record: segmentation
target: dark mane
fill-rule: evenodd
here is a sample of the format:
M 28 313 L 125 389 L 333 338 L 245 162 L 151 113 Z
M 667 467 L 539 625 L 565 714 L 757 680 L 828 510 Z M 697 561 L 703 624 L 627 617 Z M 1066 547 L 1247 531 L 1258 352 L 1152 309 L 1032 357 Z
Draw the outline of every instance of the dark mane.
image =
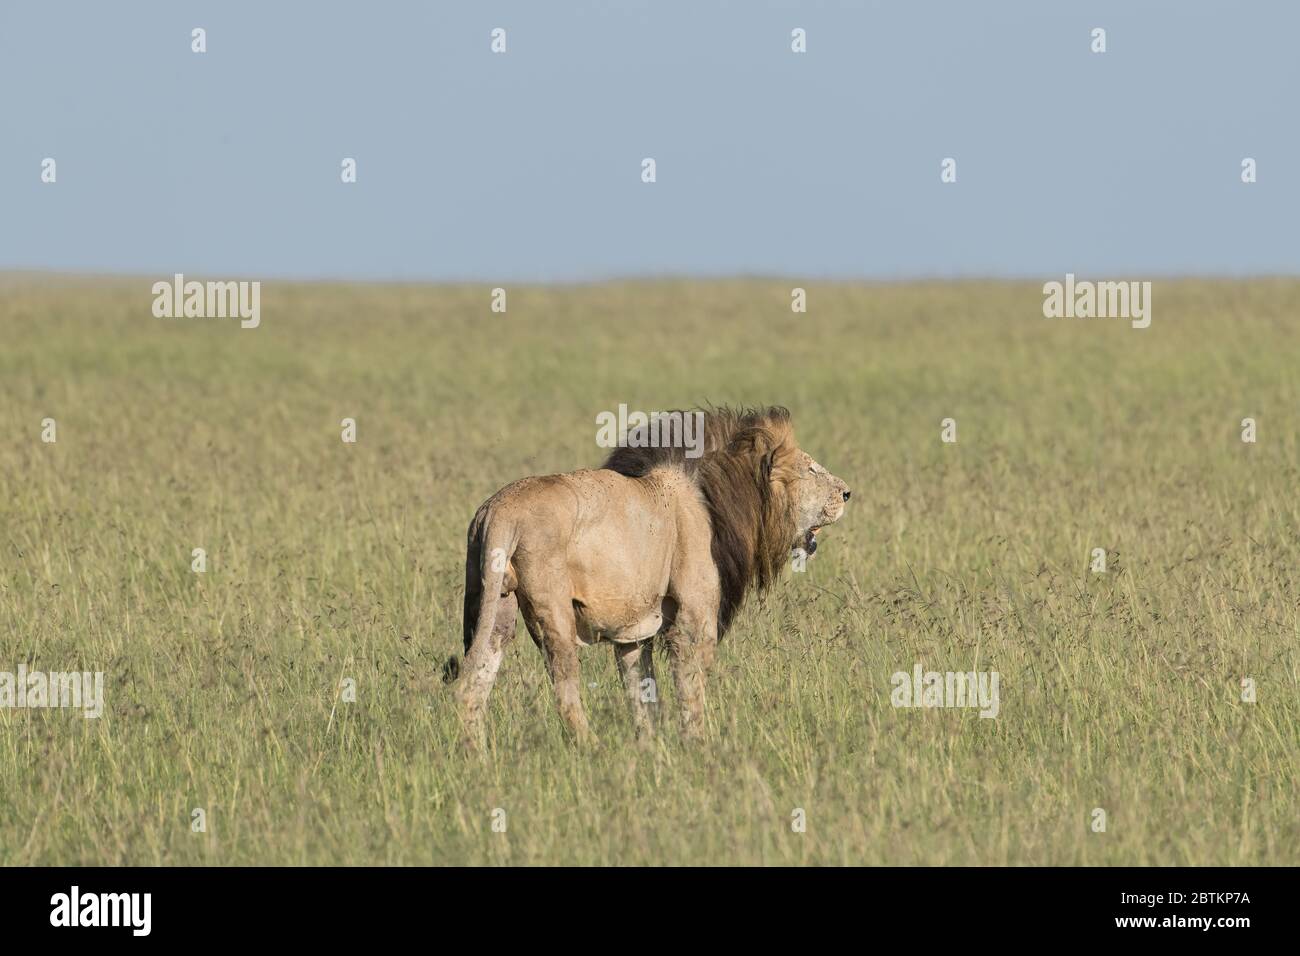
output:
M 790 416 L 787 409 L 775 406 L 766 408 L 744 407 L 733 409 L 725 406 L 685 410 L 674 410 L 663 414 L 683 416 L 697 412 L 704 413 L 704 444 L 702 457 L 687 458 L 685 447 L 680 445 L 669 447 L 630 447 L 630 443 L 638 439 L 644 440 L 644 427 L 629 431 L 629 447 L 615 448 L 601 467 L 632 477 L 642 477 L 654 468 L 666 465 L 676 465 L 684 467 L 688 474 L 694 475 L 704 457 L 725 448 L 739 430 L 779 418 L 787 422 Z
M 797 451 L 788 409 L 776 406 L 765 408 L 703 408 L 705 432 L 702 456 L 688 459 L 682 447 L 648 448 L 617 448 L 602 466 L 631 477 L 643 477 L 656 467 L 681 467 L 701 490 L 709 511 L 712 529 L 711 552 L 722 585 L 718 619 L 719 640 L 724 635 L 751 585 L 763 591 L 777 579 L 790 551 L 795 530 L 785 489 L 793 475 L 788 472 Z

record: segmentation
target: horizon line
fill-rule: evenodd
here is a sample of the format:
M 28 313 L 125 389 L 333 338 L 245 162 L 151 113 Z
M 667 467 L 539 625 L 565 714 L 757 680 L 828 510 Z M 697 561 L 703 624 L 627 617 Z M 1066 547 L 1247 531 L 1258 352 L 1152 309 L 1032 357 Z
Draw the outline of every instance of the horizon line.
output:
M 1102 281 L 1231 282 L 1300 280 L 1300 272 L 1218 273 L 1210 272 L 1188 273 L 1082 272 L 1068 270 L 1027 274 L 996 273 L 951 275 L 903 274 L 895 276 L 796 275 L 773 273 L 626 273 L 584 278 L 532 279 L 511 279 L 471 277 L 441 278 L 428 277 L 318 276 L 299 274 L 242 274 L 238 280 L 304 285 L 405 286 L 434 287 L 476 286 L 569 287 L 628 284 L 753 282 L 758 283 L 818 283 L 844 285 L 955 285 L 971 283 L 1041 284 L 1069 274 Z M 0 281 L 23 279 L 82 282 L 93 281 L 119 282 L 142 281 L 154 282 L 177 275 L 176 270 L 166 272 L 73 270 L 50 268 L 0 268 Z M 231 282 L 234 272 L 200 270 L 193 272 L 182 271 L 178 274 Z

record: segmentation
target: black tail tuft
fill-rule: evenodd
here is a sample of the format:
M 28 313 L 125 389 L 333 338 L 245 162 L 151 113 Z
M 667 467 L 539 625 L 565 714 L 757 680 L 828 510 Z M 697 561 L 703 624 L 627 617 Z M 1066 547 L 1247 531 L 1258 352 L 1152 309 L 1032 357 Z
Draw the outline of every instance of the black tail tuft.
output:
M 457 655 L 452 654 L 447 660 L 443 666 L 442 671 L 442 677 L 443 683 L 448 684 L 452 683 L 459 677 L 460 669 L 460 661 Z

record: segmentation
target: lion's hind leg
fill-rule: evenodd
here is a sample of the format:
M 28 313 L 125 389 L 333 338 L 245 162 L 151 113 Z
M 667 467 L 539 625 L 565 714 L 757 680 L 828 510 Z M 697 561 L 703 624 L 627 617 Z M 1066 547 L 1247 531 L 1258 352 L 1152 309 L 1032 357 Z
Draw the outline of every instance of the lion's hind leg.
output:
M 658 705 L 658 689 L 655 681 L 653 662 L 653 637 L 637 643 L 613 643 L 614 654 L 619 673 L 628 698 L 636 731 L 638 737 L 648 737 L 653 734 Z
M 559 711 L 566 725 L 578 742 L 597 746 L 599 742 L 590 729 L 581 698 L 580 688 L 581 684 L 576 620 L 572 604 L 559 601 L 552 601 L 542 605 L 526 602 L 523 608 L 524 618 L 530 633 L 543 652 L 553 685 Z

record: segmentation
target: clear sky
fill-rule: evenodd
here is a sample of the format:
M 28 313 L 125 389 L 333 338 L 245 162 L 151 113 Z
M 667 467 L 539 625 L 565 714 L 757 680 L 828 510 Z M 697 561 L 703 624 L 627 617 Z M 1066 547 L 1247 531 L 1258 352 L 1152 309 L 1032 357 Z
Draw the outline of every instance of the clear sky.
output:
M 790 277 L 1110 276 L 1300 273 L 1300 3 L 1283 0 L 765 2 L 761 0 L 363 0 L 359 2 L 4 1 L 0 6 L 0 269 L 377 279 L 582 280 L 619 276 L 767 274 Z M 342 158 L 357 159 L 358 183 L 340 183 Z M 206 28 L 208 53 L 191 53 L 191 28 Z M 1258 183 L 1241 183 L 1242 158 L 1257 159 Z M 944 157 L 957 159 L 957 183 L 939 182 Z M 1107 53 L 1090 52 L 1092 28 L 1106 28 Z M 790 52 L 793 28 L 807 30 L 807 53 Z M 490 32 L 504 27 L 508 52 L 492 54 Z M 40 182 L 43 158 L 56 159 L 57 183 Z M 657 183 L 641 182 L 642 158 L 656 159 Z

